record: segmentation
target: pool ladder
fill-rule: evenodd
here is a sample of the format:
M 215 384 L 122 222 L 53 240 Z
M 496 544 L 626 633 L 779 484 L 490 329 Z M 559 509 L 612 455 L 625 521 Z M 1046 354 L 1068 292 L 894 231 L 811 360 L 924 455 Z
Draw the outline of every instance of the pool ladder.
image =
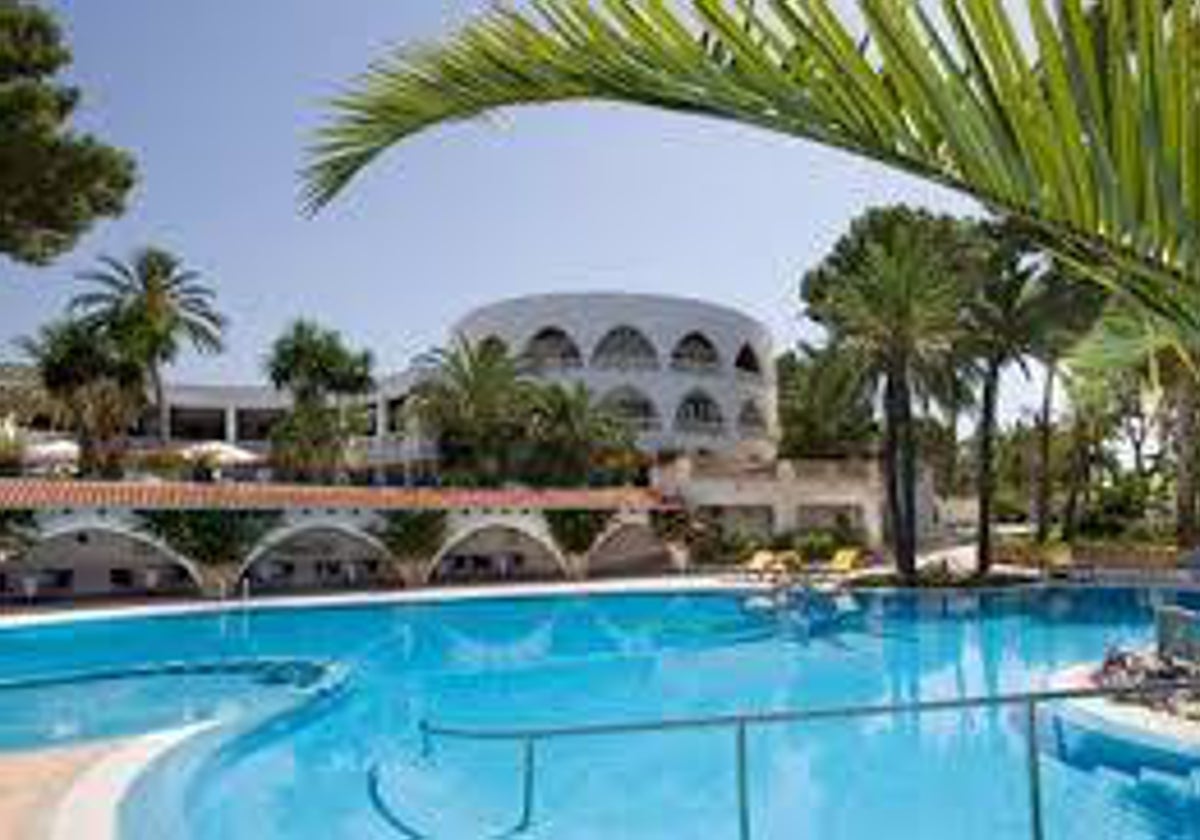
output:
M 513 827 L 491 837 L 496 839 L 521 837 L 535 827 L 536 813 L 537 746 L 542 743 L 561 740 L 680 731 L 727 730 L 732 734 L 735 780 L 737 840 L 753 840 L 753 822 L 750 804 L 750 782 L 748 734 L 751 729 L 818 721 L 846 720 L 986 709 L 1013 709 L 1022 713 L 1026 744 L 1025 766 L 1030 840 L 1046 840 L 1042 788 L 1039 707 L 1051 703 L 1077 700 L 1112 699 L 1172 693 L 1181 690 L 1200 690 L 1200 681 L 1159 681 L 1135 688 L 1091 688 L 1019 693 L 895 704 L 868 704 L 738 715 L 668 719 L 618 724 L 602 724 L 532 729 L 476 729 L 436 725 L 424 720 L 420 725 L 421 757 L 430 757 L 438 738 L 484 742 L 509 742 L 521 746 L 521 802 Z M 416 830 L 390 805 L 384 793 L 381 764 L 375 764 L 368 773 L 368 791 L 375 810 L 397 833 L 409 840 L 431 840 L 436 836 Z

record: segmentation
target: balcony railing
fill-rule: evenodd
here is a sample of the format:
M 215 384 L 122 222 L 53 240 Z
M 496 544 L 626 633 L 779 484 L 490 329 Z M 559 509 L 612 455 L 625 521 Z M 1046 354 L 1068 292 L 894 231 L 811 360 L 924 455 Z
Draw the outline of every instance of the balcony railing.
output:
M 1031 840 L 1047 840 L 1044 811 L 1041 749 L 1039 745 L 1039 706 L 1068 701 L 1158 696 L 1183 690 L 1200 690 L 1200 681 L 1163 681 L 1131 688 L 1086 688 L 938 700 L 901 704 L 866 704 L 767 713 L 653 720 L 619 724 L 603 724 L 538 728 L 482 729 L 446 726 L 423 720 L 420 727 L 422 757 L 430 757 L 440 739 L 513 744 L 520 750 L 519 798 L 511 828 L 496 837 L 518 837 L 538 826 L 539 746 L 562 740 L 645 735 L 665 732 L 714 730 L 730 733 L 738 840 L 753 840 L 756 826 L 750 804 L 751 783 L 748 740 L 749 731 L 801 723 L 857 720 L 985 709 L 1016 709 L 1021 712 L 1026 741 L 1023 768 Z M 400 835 L 410 838 L 432 837 L 409 824 L 390 804 L 384 788 L 379 764 L 370 769 L 368 786 L 372 802 L 381 815 Z

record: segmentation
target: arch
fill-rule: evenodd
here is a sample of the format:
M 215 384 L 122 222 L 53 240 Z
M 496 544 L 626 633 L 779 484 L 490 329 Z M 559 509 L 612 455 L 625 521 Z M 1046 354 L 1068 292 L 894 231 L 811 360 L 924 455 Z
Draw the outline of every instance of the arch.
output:
M 555 326 L 547 326 L 538 331 L 527 343 L 522 357 L 532 370 L 539 371 L 570 369 L 582 367 L 583 357 L 578 345 L 565 329 Z
M 739 414 L 738 421 L 739 430 L 744 433 L 752 435 L 758 435 L 766 432 L 768 426 L 765 414 L 756 400 L 750 399 L 744 403 Z
M 391 558 L 391 552 L 381 540 L 365 530 L 347 522 L 335 520 L 313 520 L 296 522 L 279 528 L 263 537 L 247 556 L 238 569 L 236 580 L 240 582 L 247 577 L 255 565 L 273 551 L 302 536 L 323 533 L 334 533 L 363 545 L 386 558 Z
M 129 523 L 93 517 L 73 520 L 57 527 L 53 526 L 40 534 L 35 544 L 16 565 L 31 571 L 45 565 L 35 561 L 39 550 L 53 542 L 94 532 L 104 534 L 133 542 L 156 552 L 171 564 L 183 570 L 194 587 L 198 589 L 203 588 L 203 576 L 196 562 L 180 553 L 163 540 Z M 79 568 L 73 564 L 71 568 Z
M 655 370 L 660 368 L 658 353 L 653 343 L 639 330 L 629 325 L 620 325 L 610 330 L 597 344 L 591 359 L 592 366 L 599 369 L 614 370 Z
M 645 393 L 632 386 L 621 386 L 611 391 L 600 400 L 599 406 L 627 424 L 634 432 L 654 431 L 660 429 L 662 424 L 657 406 Z
M 672 353 L 672 367 L 677 370 L 689 372 L 710 373 L 719 371 L 721 363 L 720 354 L 714 342 L 700 331 L 693 331 L 684 336 L 676 345 Z
M 474 524 L 453 535 L 445 542 L 426 567 L 423 578 L 427 582 L 431 582 L 435 579 L 445 560 L 471 541 L 489 532 L 505 532 L 516 535 L 528 541 L 547 553 L 553 561 L 559 572 L 564 578 L 572 578 L 572 568 L 566 558 L 552 541 L 529 525 L 520 522 L 489 520 Z
M 745 343 L 740 349 L 736 358 L 735 365 L 736 370 L 742 373 L 754 376 L 762 376 L 763 372 L 763 366 L 758 354 L 749 343 Z
M 690 392 L 682 399 L 676 413 L 675 426 L 677 431 L 694 434 L 719 435 L 723 433 L 725 421 L 723 413 L 718 403 L 705 391 L 698 389 Z
M 626 522 L 617 522 L 601 536 L 588 554 L 588 577 L 603 577 L 607 575 L 645 574 L 672 571 L 675 567 L 670 549 L 648 522 Z

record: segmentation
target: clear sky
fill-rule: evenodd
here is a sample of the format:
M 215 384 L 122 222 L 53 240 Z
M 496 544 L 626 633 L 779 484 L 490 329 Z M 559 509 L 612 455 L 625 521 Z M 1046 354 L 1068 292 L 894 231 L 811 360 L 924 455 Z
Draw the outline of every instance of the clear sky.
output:
M 69 75 L 85 92 L 80 124 L 137 155 L 142 180 L 125 217 L 102 225 L 50 269 L 29 270 L 0 260 L 0 356 L 13 357 L 10 340 L 56 314 L 77 287 L 72 275 L 102 253 L 121 255 L 150 242 L 177 251 L 218 290 L 220 306 L 232 319 L 228 352 L 215 358 L 182 357 L 173 378 L 220 382 L 258 380 L 265 347 L 291 318 L 313 316 L 375 351 L 383 370 L 402 367 L 413 355 L 443 341 L 449 324 L 477 304 L 512 295 L 543 291 L 611 289 L 691 295 L 733 305 L 768 322 L 782 348 L 800 336 L 796 288 L 800 275 L 823 255 L 854 216 L 873 204 L 902 201 L 955 212 L 978 212 L 972 201 L 811 144 L 717 122 L 609 106 L 572 106 L 511 112 L 504 120 L 439 129 L 398 149 L 365 175 L 336 205 L 313 220 L 299 213 L 297 174 L 313 129 L 324 117 L 323 102 L 391 45 L 436 37 L 486 5 L 482 0 L 56 0 L 77 60 Z

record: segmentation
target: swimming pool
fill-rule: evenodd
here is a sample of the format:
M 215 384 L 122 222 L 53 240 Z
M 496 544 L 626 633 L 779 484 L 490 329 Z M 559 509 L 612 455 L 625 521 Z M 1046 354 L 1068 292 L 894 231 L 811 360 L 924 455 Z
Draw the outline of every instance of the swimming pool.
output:
M 122 808 L 122 837 L 131 840 L 271 840 L 275 838 L 480 838 L 500 836 L 513 827 L 521 812 L 523 746 L 520 742 L 421 737 L 422 723 L 484 730 L 637 721 L 986 695 L 1046 687 L 1054 671 L 1102 656 L 1109 646 L 1148 644 L 1154 603 L 1177 601 L 1200 606 L 1200 595 L 1113 589 L 1035 589 L 991 594 L 865 594 L 812 622 L 798 611 L 782 614 L 747 609 L 745 595 L 737 592 L 573 595 L 233 613 L 97 622 L 6 631 L 1 636 L 0 681 L 38 680 L 172 663 L 177 678 L 189 663 L 272 661 L 290 663 L 273 677 L 242 673 L 221 676 L 217 701 L 198 704 L 227 725 L 194 740 L 145 774 Z M 754 838 L 1028 838 L 1024 725 L 1008 711 L 988 709 L 791 724 L 751 730 L 746 739 Z M 683 730 L 547 741 L 537 747 L 534 819 L 523 836 L 542 838 L 732 838 L 738 836 L 734 750 L 727 730 Z M 1200 773 L 1195 765 L 1143 764 L 1109 748 L 1061 750 L 1042 760 L 1048 838 L 1200 838 Z M 148 689 L 122 693 L 125 722 L 140 708 L 155 727 L 169 724 L 161 709 L 182 706 L 196 685 L 167 675 Z M 106 733 L 103 720 L 76 726 L 69 705 L 46 703 L 36 731 Z

